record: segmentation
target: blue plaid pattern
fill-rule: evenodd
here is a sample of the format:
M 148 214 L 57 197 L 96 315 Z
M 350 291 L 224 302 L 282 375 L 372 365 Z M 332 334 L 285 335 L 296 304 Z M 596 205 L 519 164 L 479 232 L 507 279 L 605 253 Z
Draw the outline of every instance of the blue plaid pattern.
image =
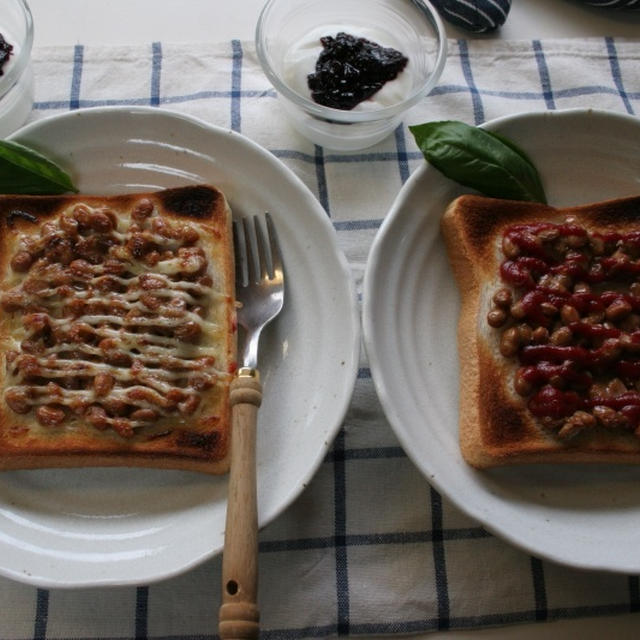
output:
M 485 531 L 429 486 L 401 449 L 378 404 L 364 353 L 353 399 L 341 431 L 315 477 L 297 501 L 260 534 L 261 601 L 263 638 L 296 639 L 421 632 L 627 613 L 640 610 L 639 576 L 577 571 L 529 556 Z M 33 119 L 72 109 L 102 105 L 150 105 L 180 111 L 241 132 L 257 141 L 288 165 L 316 195 L 333 222 L 359 288 L 373 236 L 403 183 L 423 160 L 405 126 L 428 120 L 453 118 L 476 124 L 508 113 L 593 106 L 636 115 L 640 109 L 640 48 L 637 41 L 607 39 L 523 42 L 451 41 L 448 64 L 436 90 L 409 113 L 405 123 L 383 143 L 359 153 L 341 154 L 317 147 L 298 136 L 290 127 L 258 65 L 252 44 L 236 41 L 191 47 L 158 41 L 147 46 L 98 48 L 87 45 L 35 49 L 36 94 Z M 6 640 L 142 638 L 188 640 L 216 637 L 221 559 L 215 558 L 179 576 L 155 584 L 103 589 L 42 589 L 0 578 L 0 637 Z

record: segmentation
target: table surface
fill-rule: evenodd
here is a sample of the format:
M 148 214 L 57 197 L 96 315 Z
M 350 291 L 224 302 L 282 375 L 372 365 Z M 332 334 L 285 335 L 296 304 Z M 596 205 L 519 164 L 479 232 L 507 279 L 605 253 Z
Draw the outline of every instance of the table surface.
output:
M 253 39 L 255 23 L 263 0 L 236 0 L 229 2 L 206 0 L 129 0 L 60 0 L 54 3 L 49 0 L 29 0 L 36 26 L 35 46 L 68 45 L 79 42 L 110 45 L 119 44 L 126 45 L 158 40 L 195 43 L 236 38 L 246 40 Z M 507 22 L 498 33 L 476 37 L 502 39 L 580 38 L 610 36 L 631 38 L 640 35 L 640 13 L 616 12 L 587 7 L 578 0 L 514 0 Z M 640 621 L 640 614 L 547 623 L 512 626 L 494 629 L 426 634 L 430 638 L 468 639 L 472 640 L 514 638 L 524 639 L 577 637 L 586 640 L 604 637 L 628 638 L 636 637 Z M 453 39 L 475 37 L 466 32 L 447 25 L 448 36 Z M 60 16 L 74 16 L 61 21 Z

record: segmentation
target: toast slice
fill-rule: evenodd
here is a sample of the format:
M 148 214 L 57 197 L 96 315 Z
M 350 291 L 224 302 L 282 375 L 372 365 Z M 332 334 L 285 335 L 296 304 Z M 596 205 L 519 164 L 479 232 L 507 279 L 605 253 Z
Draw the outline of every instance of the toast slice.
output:
M 211 185 L 197 185 L 146 193 L 109 196 L 82 195 L 54 196 L 0 195 L 0 469 L 90 466 L 130 466 L 171 468 L 217 473 L 227 472 L 230 421 L 229 384 L 235 367 L 236 342 L 231 213 L 223 193 Z
M 565 208 L 465 195 L 451 203 L 440 222 L 450 262 L 461 297 L 458 337 L 460 376 L 459 435 L 463 456 L 470 465 L 480 468 L 522 463 L 591 462 L 640 463 L 640 196 Z

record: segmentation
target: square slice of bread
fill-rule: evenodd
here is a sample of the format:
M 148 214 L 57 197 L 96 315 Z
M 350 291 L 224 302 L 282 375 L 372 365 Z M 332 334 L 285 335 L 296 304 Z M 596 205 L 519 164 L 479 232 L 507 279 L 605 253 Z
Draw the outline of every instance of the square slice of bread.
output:
M 230 421 L 229 386 L 235 368 L 236 336 L 231 213 L 223 192 L 210 185 L 196 185 L 145 193 L 120 195 L 0 196 L 0 469 L 94 466 L 158 467 L 218 473 L 227 472 Z
M 465 195 L 452 202 L 442 217 L 441 227 L 453 273 L 462 299 L 457 336 L 460 371 L 459 430 L 460 444 L 465 461 L 477 468 L 523 463 L 605 462 L 640 463 L 640 277 L 640 196 L 565 208 Z

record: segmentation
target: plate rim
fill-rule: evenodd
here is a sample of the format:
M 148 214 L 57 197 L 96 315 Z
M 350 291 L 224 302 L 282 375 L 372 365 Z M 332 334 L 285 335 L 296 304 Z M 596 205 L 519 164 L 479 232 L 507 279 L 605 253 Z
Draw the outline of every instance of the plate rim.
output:
M 374 271 L 380 268 L 383 246 L 394 227 L 396 219 L 400 217 L 406 200 L 419 182 L 436 169 L 425 160 L 409 177 L 397 195 L 375 236 L 369 255 L 363 280 L 362 295 L 362 328 L 364 348 L 369 362 L 372 380 L 384 414 L 407 456 L 429 483 L 450 500 L 452 504 L 464 514 L 476 521 L 489 532 L 521 550 L 553 562 L 578 569 L 595 570 L 613 573 L 623 573 L 631 571 L 630 567 L 614 566 L 609 563 L 598 562 L 597 558 L 590 560 L 564 557 L 561 553 L 550 552 L 523 541 L 493 523 L 482 510 L 450 494 L 441 478 L 429 470 L 428 465 L 414 450 L 410 438 L 406 433 L 392 397 L 387 390 L 383 373 L 384 365 L 379 358 L 374 333 L 372 306 L 375 299 Z M 479 127 L 492 131 L 514 122 L 532 120 L 556 119 L 593 116 L 606 119 L 615 119 L 640 131 L 640 117 L 605 109 L 583 108 L 578 107 L 551 111 L 525 111 L 501 116 L 482 123 Z M 640 571 L 640 558 L 636 564 Z M 443 176 L 442 180 L 450 180 Z
M 345 254 L 339 246 L 336 231 L 330 219 L 309 187 L 280 159 L 258 143 L 241 133 L 209 122 L 199 117 L 163 108 L 138 105 L 108 105 L 95 107 L 82 108 L 51 115 L 26 124 L 6 138 L 17 141 L 36 137 L 42 127 L 55 127 L 78 118 L 107 118 L 113 115 L 129 114 L 176 121 L 186 127 L 195 126 L 216 135 L 231 136 L 236 142 L 275 167 L 292 185 L 309 204 L 309 212 L 325 229 L 336 268 L 342 275 L 339 287 L 348 303 L 348 322 L 344 322 L 346 328 L 344 336 L 349 336 L 349 350 L 344 355 L 342 394 L 334 399 L 336 420 L 324 433 L 321 444 L 308 460 L 305 472 L 293 482 L 271 513 L 260 515 L 259 528 L 265 527 L 282 514 L 304 491 L 317 472 L 343 424 L 352 400 L 359 367 L 361 335 L 361 326 L 355 278 Z M 207 552 L 195 556 L 166 570 L 157 570 L 141 577 L 133 570 L 125 576 L 101 577 L 99 570 L 95 572 L 93 579 L 74 579 L 67 574 L 56 577 L 49 575 L 42 576 L 6 568 L 0 563 L 0 574 L 18 582 L 39 587 L 70 589 L 151 584 L 180 575 L 221 554 L 223 547 L 212 544 Z M 39 554 L 30 552 L 33 558 Z

